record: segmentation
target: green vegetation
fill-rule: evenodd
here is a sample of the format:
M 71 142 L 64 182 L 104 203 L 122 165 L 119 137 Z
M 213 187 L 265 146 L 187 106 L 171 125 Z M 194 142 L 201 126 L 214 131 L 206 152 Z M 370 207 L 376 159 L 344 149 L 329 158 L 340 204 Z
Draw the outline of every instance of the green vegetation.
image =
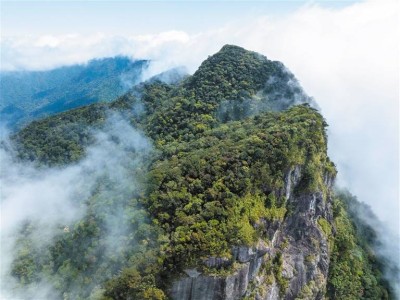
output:
M 327 220 L 321 217 L 321 218 L 318 219 L 318 224 L 321 228 L 324 233 L 327 237 L 331 237 L 330 236 L 332 232 L 331 226 Z
M 2 122 L 6 122 L 12 129 L 25 125 L 31 121 L 75 108 L 94 103 L 111 101 L 123 94 L 134 84 L 138 81 L 144 68 L 146 68 L 149 62 L 144 60 L 133 61 L 126 57 L 113 57 L 93 60 L 84 65 L 75 65 L 62 67 L 47 71 L 28 71 L 2 72 L 0 83 L 0 115 Z
M 277 283 L 278 284 L 280 293 L 280 297 L 284 296 L 289 283 L 287 279 L 282 276 L 283 264 L 283 260 L 282 253 L 278 252 L 275 257 L 273 261 L 273 270 Z
M 43 164 L 52 165 L 64 165 L 76 161 L 84 155 L 84 149 L 93 142 L 92 131 L 106 120 L 106 105 L 102 104 L 93 104 L 93 105 L 80 108 L 73 110 L 42 120 L 33 122 L 28 126 L 24 128 L 13 138 L 15 142 L 17 150 L 19 154 L 19 158 L 25 160 L 38 161 Z
M 64 165 L 78 160 L 84 156 L 86 147 L 93 142 L 93 129 L 101 129 L 109 113 L 116 112 L 130 119 L 131 123 L 150 137 L 156 148 L 154 157 L 141 168 L 143 183 L 140 190 L 132 193 L 126 188 L 126 197 L 109 199 L 96 192 L 88 203 L 84 203 L 88 212 L 80 222 L 69 226 L 70 232 L 60 232 L 51 246 L 43 249 L 30 243 L 29 227 L 22 229 L 17 258 L 14 262 L 13 274 L 22 285 L 46 279 L 66 299 L 166 299 L 165 290 L 171 280 L 185 267 L 199 265 L 202 258 L 212 256 L 230 258 L 232 245 L 253 245 L 261 236 L 265 238 L 268 225 L 277 220 L 283 220 L 290 211 L 285 199 L 284 182 L 286 174 L 295 167 L 301 167 L 302 176 L 295 193 L 309 193 L 326 189 L 323 179 L 326 174 L 334 176 L 337 170 L 327 155 L 326 123 L 321 115 L 307 104 L 293 106 L 300 96 L 306 102 L 311 102 L 296 85 L 294 77 L 278 62 L 273 62 L 260 55 L 235 46 L 225 46 L 221 51 L 204 62 L 194 75 L 175 85 L 169 85 L 156 80 L 142 84 L 112 103 L 90 105 L 32 123 L 12 137 L 20 158 L 48 165 Z M 335 203 L 335 221 L 336 233 L 332 258 L 328 295 L 337 299 L 357 299 L 363 295 L 384 295 L 385 289 L 368 260 L 362 260 L 364 256 L 374 257 L 358 244 L 356 233 L 344 206 L 338 199 Z M 123 221 L 126 232 L 120 235 L 121 248 L 114 252 L 107 252 L 105 216 L 123 211 Z M 283 294 L 289 281 L 282 276 L 282 256 L 279 252 L 269 265 L 267 274 L 275 278 Z M 328 237 L 335 233 L 328 221 L 320 218 L 317 223 Z M 304 296 L 310 293 L 310 287 L 304 289 Z
M 126 299 L 130 295 L 135 295 L 136 299 L 164 299 L 162 291 L 156 288 L 157 282 L 156 274 L 161 273 L 162 261 L 161 247 L 168 241 L 159 228 L 151 223 L 151 218 L 135 199 L 130 199 L 122 196 L 111 199 L 99 192 L 89 200 L 85 217 L 76 223 L 59 227 L 57 235 L 49 246 L 44 240 L 39 245 L 35 234 L 35 223 L 27 224 L 22 230 L 18 245 L 17 259 L 13 263 L 12 275 L 19 280 L 21 287 L 27 284 L 35 285 L 43 281 L 47 282 L 66 299 L 86 299 L 96 291 L 99 283 L 112 278 L 105 286 L 101 293 L 114 299 Z M 110 227 L 106 222 L 111 222 L 118 217 L 118 223 L 124 228 L 123 232 L 109 233 Z
M 284 187 L 283 177 L 285 172 L 294 166 L 312 164 L 317 161 L 314 173 L 307 173 L 307 181 L 302 184 L 303 189 L 319 188 L 307 184 L 321 181 L 326 164 L 330 164 L 326 157 L 323 119 L 317 112 L 306 106 L 298 106 L 279 114 L 269 113 L 219 127 L 204 133 L 201 138 L 187 143 L 181 142 L 179 148 L 172 150 L 168 149 L 168 158 L 154 162 L 150 172 L 149 197 L 144 203 L 162 228 L 171 235 L 171 250 L 174 260 L 170 268 L 178 268 L 183 264 L 190 264 L 200 257 L 210 255 L 225 256 L 229 254 L 231 245 L 238 244 L 252 245 L 264 230 L 262 225 L 256 226 L 262 218 L 271 221 L 275 219 L 283 219 L 286 211 L 285 200 L 277 197 L 278 191 Z
M 361 213 L 361 205 L 353 196 L 346 192 L 338 191 L 334 204 L 335 227 L 336 231 L 331 259 L 328 281 L 327 294 L 330 299 L 392 299 L 394 298 L 389 287 L 382 274 L 383 267 L 382 260 L 377 259 L 376 255 L 371 247 L 374 245 L 375 231 L 363 222 L 357 221 L 357 217 L 354 216 L 349 209 L 349 205 L 357 205 Z

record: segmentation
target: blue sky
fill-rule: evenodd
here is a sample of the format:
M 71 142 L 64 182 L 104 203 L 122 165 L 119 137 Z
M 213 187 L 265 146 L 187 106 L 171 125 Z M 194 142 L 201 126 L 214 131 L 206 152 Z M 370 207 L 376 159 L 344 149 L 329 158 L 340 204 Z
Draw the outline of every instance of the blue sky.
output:
M 316 4 L 334 9 L 338 9 L 352 4 L 357 1 L 40 1 L 2 1 L 1 22 L 2 27 L 1 32 L 2 36 L 57 34 L 64 34 L 73 32 L 86 34 L 95 32 L 129 34 L 146 34 L 169 30 L 183 30 L 189 33 L 193 33 L 217 27 L 239 18 L 244 21 L 253 19 L 259 16 L 266 15 L 277 17 L 287 14 L 305 5 Z

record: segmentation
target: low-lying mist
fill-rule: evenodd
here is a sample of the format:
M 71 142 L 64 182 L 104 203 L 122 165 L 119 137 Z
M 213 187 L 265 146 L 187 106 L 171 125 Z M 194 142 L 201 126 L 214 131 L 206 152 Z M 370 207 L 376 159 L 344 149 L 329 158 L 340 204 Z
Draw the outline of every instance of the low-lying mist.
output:
M 126 245 L 134 244 L 137 238 L 128 230 L 146 221 L 146 216 L 134 205 L 133 198 L 141 193 L 141 183 L 148 159 L 152 152 L 152 145 L 146 137 L 118 115 L 110 114 L 101 130 L 93 131 L 95 141 L 86 151 L 85 157 L 77 163 L 60 168 L 38 167 L 32 163 L 15 160 L 12 148 L 4 137 L 1 150 L 1 225 L 0 229 L 1 239 L 1 299 L 29 298 L 34 299 L 60 299 L 60 290 L 69 290 L 70 294 L 64 292 L 63 299 L 76 299 L 78 294 L 88 294 L 106 278 L 111 277 L 125 257 Z M 69 249 L 68 245 L 76 240 L 80 242 L 78 249 Z M 73 257 L 84 262 L 69 261 Z M 86 270 L 79 270 L 81 266 L 87 266 Z M 29 284 L 21 289 L 22 283 Z M 90 235 L 94 236 L 98 241 L 91 239 Z M 111 264 L 115 265 L 115 269 L 109 268 Z M 77 276 L 78 271 L 85 277 Z M 100 266 L 96 270 L 95 261 Z
M 314 99 L 306 95 L 294 75 L 281 63 L 281 71 L 279 75 L 273 75 L 269 77 L 263 88 L 249 98 L 245 98 L 233 100 L 225 100 L 221 101 L 216 113 L 218 119 L 223 122 L 234 120 L 239 120 L 247 117 L 252 116 L 268 111 L 281 111 L 293 106 L 307 103 L 312 107 L 317 109 L 318 106 Z

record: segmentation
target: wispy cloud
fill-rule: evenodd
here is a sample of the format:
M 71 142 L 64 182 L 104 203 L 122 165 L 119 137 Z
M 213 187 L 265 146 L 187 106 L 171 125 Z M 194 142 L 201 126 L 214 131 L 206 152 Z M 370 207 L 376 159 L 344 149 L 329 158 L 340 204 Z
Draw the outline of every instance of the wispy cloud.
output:
M 93 131 L 95 142 L 86 151 L 86 155 L 80 162 L 61 168 L 38 168 L 28 163 L 16 161 L 10 147 L 0 147 L 0 177 L 1 183 L 0 198 L 1 218 L 0 233 L 1 243 L 0 252 L 1 256 L 0 265 L 0 299 L 57 299 L 58 295 L 53 286 L 47 282 L 48 278 L 40 278 L 40 283 L 34 283 L 21 290 L 14 278 L 10 276 L 13 262 L 16 258 L 22 243 L 20 233 L 24 225 L 29 224 L 33 229 L 28 238 L 24 236 L 24 240 L 29 241 L 32 253 L 39 251 L 52 243 L 54 238 L 73 231 L 74 225 L 86 215 L 88 205 L 95 194 L 97 214 L 102 214 L 101 210 L 108 209 L 103 221 L 106 227 L 102 237 L 106 242 L 106 251 L 103 256 L 111 252 L 114 258 L 121 254 L 116 251 L 125 244 L 123 238 L 126 234 L 128 214 L 131 222 L 133 208 L 127 209 L 124 205 L 140 187 L 137 173 L 151 153 L 152 146 L 148 139 L 140 132 L 130 126 L 129 122 L 118 115 L 110 114 L 105 125 L 101 130 Z M 105 207 L 101 202 L 105 199 L 116 199 L 112 206 Z M 108 183 L 106 191 L 98 189 L 104 182 Z M 2 139 L 1 144 L 6 145 L 7 141 Z

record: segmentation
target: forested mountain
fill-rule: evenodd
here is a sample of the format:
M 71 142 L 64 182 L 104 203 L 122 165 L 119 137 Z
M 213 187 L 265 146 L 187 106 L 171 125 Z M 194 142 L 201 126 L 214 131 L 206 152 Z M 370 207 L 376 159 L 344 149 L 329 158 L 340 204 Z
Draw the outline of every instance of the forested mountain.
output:
M 9 127 L 21 126 L 33 120 L 81 106 L 93 103 L 110 101 L 123 94 L 135 84 L 139 82 L 143 71 L 147 66 L 149 62 L 144 60 L 133 61 L 126 57 L 115 57 L 113 58 L 95 59 L 84 65 L 74 65 L 66 67 L 62 67 L 47 71 L 17 71 L 0 73 L 0 117 Z
M 163 82 L 159 77 L 137 85 L 115 101 L 81 107 L 33 122 L 12 136 L 10 149 L 14 149 L 19 162 L 32 162 L 43 170 L 67 170 L 71 166 L 85 168 L 83 182 L 94 181 L 89 196 L 87 189 L 78 191 L 73 199 L 83 213 L 79 219 L 54 225 L 54 235 L 50 243 L 41 243 L 37 233 L 41 222 L 27 220 L 19 229 L 19 237 L 15 243 L 10 272 L 16 283 L 13 291 L 15 295 L 35 294 L 38 290 L 51 299 L 333 299 L 394 299 L 391 288 L 382 275 L 386 262 L 374 253 L 372 246 L 376 239 L 373 229 L 354 216 L 354 207 L 362 207 L 350 194 L 333 190 L 337 170 L 327 155 L 327 123 L 317 110 L 314 100 L 306 95 L 293 75 L 281 63 L 236 46 L 226 45 L 219 52 L 205 60 L 194 74 L 172 82 Z M 93 177 L 87 160 L 94 157 L 95 166 L 100 165 L 100 176 Z M 114 150 L 104 154 L 105 145 Z

